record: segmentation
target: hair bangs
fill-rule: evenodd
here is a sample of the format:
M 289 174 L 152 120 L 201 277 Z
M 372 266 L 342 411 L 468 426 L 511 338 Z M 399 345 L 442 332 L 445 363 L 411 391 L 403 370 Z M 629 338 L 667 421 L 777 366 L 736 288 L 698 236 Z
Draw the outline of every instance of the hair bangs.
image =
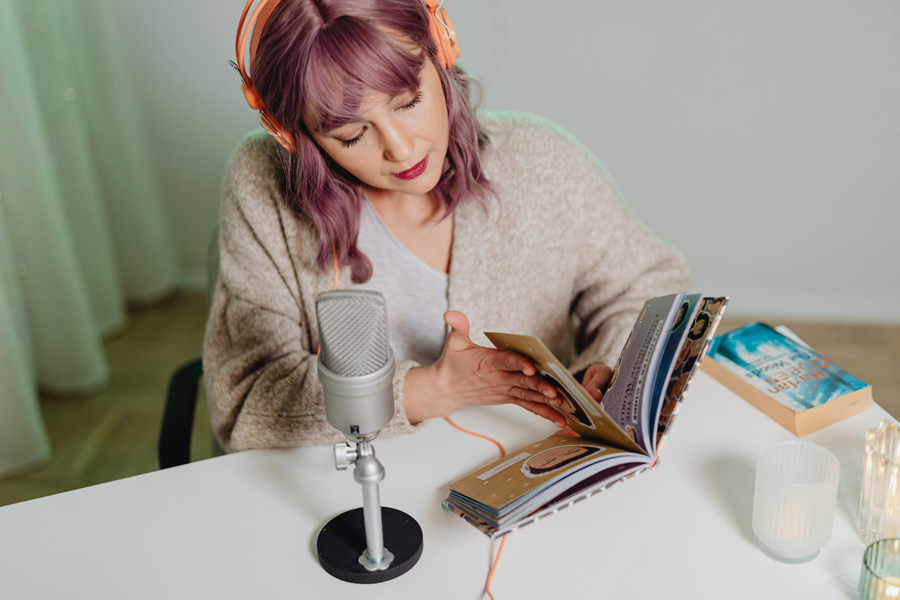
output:
M 406 48 L 388 32 L 354 17 L 340 17 L 333 26 L 323 30 L 311 48 L 305 76 L 306 82 L 305 113 L 311 115 L 319 132 L 326 133 L 357 119 L 364 96 L 374 90 L 393 96 L 419 87 L 426 56 L 424 52 Z

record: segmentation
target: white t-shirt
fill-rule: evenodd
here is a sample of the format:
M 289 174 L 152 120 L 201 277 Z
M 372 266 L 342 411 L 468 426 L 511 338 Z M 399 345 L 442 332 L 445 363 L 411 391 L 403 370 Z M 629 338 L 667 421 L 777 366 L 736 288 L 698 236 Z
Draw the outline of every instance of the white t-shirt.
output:
M 390 343 L 397 363 L 406 360 L 415 360 L 423 366 L 429 366 L 440 357 L 448 328 L 442 317 L 448 309 L 448 275 L 427 264 L 410 250 L 394 235 L 383 221 L 369 200 L 365 199 L 361 213 L 358 247 L 373 263 L 373 275 L 365 284 L 353 284 L 353 288 L 378 291 L 386 298 Z

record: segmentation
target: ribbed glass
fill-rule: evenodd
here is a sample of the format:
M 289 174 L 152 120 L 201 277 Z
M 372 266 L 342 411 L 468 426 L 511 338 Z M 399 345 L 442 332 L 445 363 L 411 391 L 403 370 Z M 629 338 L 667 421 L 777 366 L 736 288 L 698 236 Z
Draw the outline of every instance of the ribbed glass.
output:
M 881 538 L 900 538 L 900 442 L 900 430 L 895 422 L 885 418 L 878 427 L 867 430 L 864 452 L 864 472 L 861 493 L 858 531 L 868 545 Z
M 789 441 L 770 446 L 760 454 L 757 464 L 752 526 L 763 550 L 772 557 L 785 562 L 805 562 L 813 559 L 831 538 L 840 471 L 839 461 L 831 452 L 815 444 L 799 441 Z
M 882 539 L 868 546 L 864 554 L 858 591 L 860 600 L 891 600 L 900 598 L 900 539 Z

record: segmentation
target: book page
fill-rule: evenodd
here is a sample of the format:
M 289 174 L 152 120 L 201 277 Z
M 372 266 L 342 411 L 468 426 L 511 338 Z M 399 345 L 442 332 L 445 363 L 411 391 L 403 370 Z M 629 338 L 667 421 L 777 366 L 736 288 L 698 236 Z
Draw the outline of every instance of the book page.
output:
M 645 456 L 619 450 L 584 438 L 564 436 L 554 436 L 534 443 L 514 451 L 450 485 L 451 497 L 462 497 L 486 513 L 496 516 L 525 500 L 582 468 L 614 457 L 627 456 L 644 461 L 648 460 Z
M 608 389 L 603 394 L 601 404 L 611 419 L 623 429 L 630 438 L 649 453 L 654 449 L 650 438 L 654 424 L 651 420 L 650 410 L 652 405 L 657 372 L 661 368 L 668 371 L 669 365 L 662 365 L 660 360 L 685 295 L 680 293 L 647 300 L 616 364 Z
M 657 435 L 661 410 L 664 405 L 672 374 L 678 370 L 679 365 L 683 363 L 681 353 L 685 340 L 694 324 L 702 302 L 702 294 L 685 295 L 682 305 L 677 315 L 665 347 L 654 385 L 654 392 L 649 412 L 651 425 L 650 429 L 652 446 L 651 454 L 655 455 L 658 438 Z
M 495 519 L 474 508 L 463 496 L 453 494 L 442 502 L 443 506 L 490 537 L 494 538 L 517 529 L 553 512 L 564 509 L 579 500 L 609 488 L 634 475 L 649 469 L 647 458 L 640 455 L 630 454 L 635 460 L 628 461 L 626 457 L 617 457 L 617 460 L 609 459 L 600 465 L 600 470 L 592 469 L 593 473 L 579 482 L 575 483 L 552 496 L 542 497 L 519 510 L 502 517 L 502 524 Z
M 565 416 L 567 424 L 571 429 L 583 437 L 626 450 L 647 454 L 644 450 L 619 427 L 609 416 L 600 404 L 595 401 L 567 369 L 537 337 L 492 332 L 484 332 L 496 348 L 516 352 L 529 358 L 536 366 L 538 373 L 557 387 L 558 395 L 563 401 L 563 407 L 549 405 Z
M 726 297 L 704 297 L 700 302 L 699 309 L 691 324 L 669 378 L 662 407 L 657 422 L 655 446 L 657 455 L 665 437 L 669 432 L 689 384 L 713 337 L 730 298 Z

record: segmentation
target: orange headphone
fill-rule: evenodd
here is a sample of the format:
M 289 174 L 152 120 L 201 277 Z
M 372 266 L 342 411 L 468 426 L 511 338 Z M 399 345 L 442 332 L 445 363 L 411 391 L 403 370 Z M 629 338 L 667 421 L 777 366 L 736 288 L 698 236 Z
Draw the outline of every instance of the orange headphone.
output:
M 452 23 L 449 18 L 447 11 L 443 6 L 443 0 L 425 0 L 429 15 L 429 28 L 438 48 L 437 57 L 443 68 L 448 69 L 455 65 L 455 59 L 459 57 L 460 53 Z
M 280 125 L 274 117 L 266 108 L 247 71 L 244 58 L 249 36 L 252 28 L 252 37 L 250 41 L 248 69 L 255 59 L 260 36 L 267 20 L 280 0 L 261 0 L 248 20 L 247 16 L 251 6 L 255 0 L 248 0 L 240 18 L 235 44 L 237 63 L 229 59 L 229 64 L 239 72 L 243 83 L 242 90 L 249 106 L 254 110 L 258 110 L 260 123 L 283 147 L 293 154 L 297 153 L 296 143 L 290 135 L 282 130 Z M 429 28 L 438 48 L 437 58 L 443 68 L 447 69 L 453 66 L 460 53 L 454 30 L 442 0 L 424 0 L 429 14 Z

